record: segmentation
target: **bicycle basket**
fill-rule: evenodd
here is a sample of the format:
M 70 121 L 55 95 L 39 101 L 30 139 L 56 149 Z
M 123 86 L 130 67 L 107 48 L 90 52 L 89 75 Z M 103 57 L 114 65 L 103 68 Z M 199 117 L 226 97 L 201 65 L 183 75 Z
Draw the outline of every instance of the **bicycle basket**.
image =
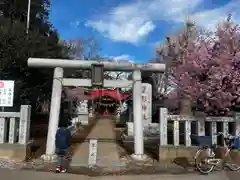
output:
M 230 145 L 235 149 L 240 149 L 240 137 L 235 137 L 232 144 Z
M 210 146 L 208 147 L 212 146 L 212 137 L 210 136 L 203 136 L 191 135 L 190 137 L 193 143 L 194 141 L 196 145 L 199 146 Z

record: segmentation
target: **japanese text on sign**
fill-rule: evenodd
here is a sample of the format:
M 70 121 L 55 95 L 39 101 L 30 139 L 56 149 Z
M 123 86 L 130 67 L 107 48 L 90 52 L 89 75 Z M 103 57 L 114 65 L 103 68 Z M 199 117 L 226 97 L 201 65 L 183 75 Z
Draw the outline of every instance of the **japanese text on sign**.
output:
M 152 104 L 151 97 L 152 96 L 151 91 L 152 91 L 151 86 L 150 84 L 144 84 L 146 83 L 142 84 L 142 116 L 143 120 L 147 120 L 151 119 L 152 114 L 151 116 L 152 111 L 151 102 Z
M 13 106 L 14 90 L 14 81 L 8 81 L 0 80 L 0 107 L 11 107 Z

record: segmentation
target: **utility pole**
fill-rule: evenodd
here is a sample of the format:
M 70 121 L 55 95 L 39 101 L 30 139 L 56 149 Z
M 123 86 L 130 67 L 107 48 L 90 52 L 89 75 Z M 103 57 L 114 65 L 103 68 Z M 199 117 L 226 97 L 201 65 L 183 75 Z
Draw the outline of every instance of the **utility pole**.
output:
M 26 31 L 27 39 L 28 37 L 29 30 L 30 18 L 30 14 L 31 4 L 31 0 L 28 0 L 28 4 L 27 17 Z
M 0 80 L 2 80 L 2 73 L 3 69 L 2 65 L 2 61 L 0 59 Z M 4 107 L 1 107 L 1 112 L 4 112 Z

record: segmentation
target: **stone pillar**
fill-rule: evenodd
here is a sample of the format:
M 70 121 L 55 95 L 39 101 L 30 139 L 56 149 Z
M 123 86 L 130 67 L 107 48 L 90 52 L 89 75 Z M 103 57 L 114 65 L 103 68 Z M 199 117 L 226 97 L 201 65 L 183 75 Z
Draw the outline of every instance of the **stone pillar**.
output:
M 0 117 L 0 144 L 1 144 L 5 143 L 6 139 L 7 127 L 7 125 L 5 117 Z
M 58 128 L 59 120 L 60 109 L 61 103 L 62 88 L 63 68 L 57 67 L 56 67 L 54 71 L 53 83 L 52 90 L 51 104 L 49 122 L 47 139 L 46 152 L 46 153 L 42 158 L 47 161 L 50 161 L 55 160 L 56 156 L 55 155 L 55 138 L 56 132 Z
M 142 113 L 142 90 L 141 75 L 141 71 L 139 70 L 135 70 L 133 73 L 133 110 L 134 128 L 134 151 L 133 158 L 137 159 L 138 160 L 144 160 L 146 156 L 144 154 L 143 132 L 143 128 Z
M 235 128 L 235 134 L 236 136 L 240 136 L 240 113 L 238 112 L 236 112 L 235 115 L 235 123 L 236 121 Z
M 9 141 L 7 141 L 11 144 L 14 144 L 16 142 L 17 136 L 17 122 L 15 121 L 17 121 L 15 117 L 11 117 L 10 120 L 9 135 Z
M 195 116 L 197 119 L 196 123 L 197 135 L 200 136 L 205 136 L 205 124 L 206 116 L 204 112 L 197 111 L 195 112 Z
M 89 109 L 89 117 L 93 117 L 93 108 L 91 106 Z
M 159 126 L 160 134 L 160 149 L 161 147 L 161 146 L 165 146 L 168 145 L 167 138 L 167 133 L 168 117 L 168 112 L 167 108 L 160 108 L 160 113 L 159 111 L 160 115 L 159 125 L 160 127 Z
M 20 116 L 19 133 L 19 144 L 27 144 L 29 139 L 30 133 L 30 122 L 31 110 L 31 106 L 27 105 L 22 105 L 20 111 Z
M 134 123 L 132 122 L 128 122 L 126 123 L 127 129 L 127 136 L 133 136 L 134 134 Z

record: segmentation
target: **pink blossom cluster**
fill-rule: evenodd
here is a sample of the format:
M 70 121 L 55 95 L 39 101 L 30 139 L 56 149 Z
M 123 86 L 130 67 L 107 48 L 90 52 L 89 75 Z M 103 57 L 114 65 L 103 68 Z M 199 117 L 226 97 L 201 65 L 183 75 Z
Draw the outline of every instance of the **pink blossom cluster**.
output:
M 188 43 L 188 45 L 182 52 L 172 63 L 170 74 L 175 84 L 177 84 L 177 90 L 179 95 L 189 98 L 194 103 L 200 104 L 208 112 L 224 114 L 237 104 L 240 104 L 240 26 L 229 22 L 219 25 L 213 35 L 200 40 Z

